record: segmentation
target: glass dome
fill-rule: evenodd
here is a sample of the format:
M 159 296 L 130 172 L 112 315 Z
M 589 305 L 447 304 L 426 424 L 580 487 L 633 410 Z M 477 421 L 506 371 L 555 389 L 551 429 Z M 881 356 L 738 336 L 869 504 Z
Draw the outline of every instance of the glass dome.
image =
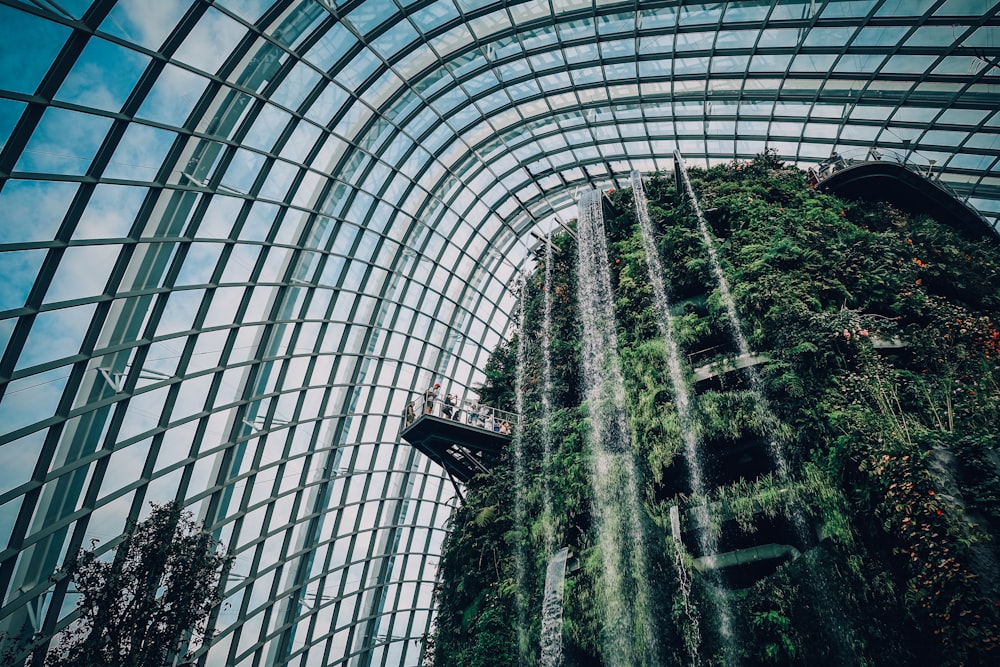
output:
M 78 596 L 49 578 L 67 556 L 94 539 L 111 548 L 127 522 L 148 515 L 150 502 L 182 501 L 236 553 L 212 643 L 198 653 L 206 665 L 417 665 L 431 621 L 438 556 L 457 491 L 442 469 L 398 438 L 405 404 L 434 381 L 460 396 L 471 396 L 491 350 L 511 333 L 515 283 L 539 238 L 574 215 L 578 188 L 627 185 L 630 170 L 670 170 L 675 149 L 695 166 L 749 158 L 767 148 L 806 168 L 838 154 L 864 157 L 873 148 L 938 180 L 997 227 L 1000 212 L 1000 4 L 991 0 L 790 0 L 692 4 L 661 0 L 365 0 L 163 0 L 8 0 L 0 6 L 0 211 L 0 534 L 9 536 L 0 555 L 1 629 L 13 637 L 49 637 L 67 622 Z

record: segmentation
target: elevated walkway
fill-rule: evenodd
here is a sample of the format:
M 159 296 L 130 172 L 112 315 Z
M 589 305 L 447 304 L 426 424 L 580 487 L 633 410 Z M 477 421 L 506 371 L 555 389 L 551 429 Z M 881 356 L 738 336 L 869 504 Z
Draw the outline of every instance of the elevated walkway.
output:
M 695 569 L 700 572 L 711 571 L 719 571 L 733 588 L 747 588 L 760 579 L 773 573 L 780 565 L 801 555 L 800 551 L 794 546 L 786 544 L 768 543 L 718 554 L 696 558 L 693 564 Z
M 439 398 L 425 400 L 421 398 L 410 403 L 404 414 L 404 427 L 400 434 L 401 438 L 419 450 L 444 468 L 453 479 L 466 484 L 473 476 L 487 471 L 497 463 L 504 448 L 510 443 L 513 430 L 519 422 L 517 414 L 467 401 L 451 403 Z
M 844 197 L 872 201 L 886 201 L 902 210 L 913 213 L 928 213 L 943 222 L 948 223 L 976 238 L 989 237 L 996 239 L 999 233 L 981 214 L 938 179 L 931 165 L 922 169 L 897 161 L 894 157 L 875 152 L 880 159 L 873 159 L 871 150 L 865 159 L 835 156 L 821 164 L 818 170 L 810 172 L 818 189 Z
M 762 507 L 754 510 L 754 530 L 750 532 L 734 524 L 732 512 L 720 503 L 712 503 L 710 507 L 702 504 L 682 512 L 676 504 L 670 508 L 671 534 L 674 540 L 685 544 L 693 558 L 693 566 L 698 572 L 717 571 L 733 588 L 746 588 L 762 578 L 768 576 L 787 561 L 797 559 L 808 545 L 802 544 L 789 520 L 781 515 L 766 517 Z M 702 553 L 694 534 L 702 530 L 719 531 L 714 553 Z M 714 520 L 719 524 L 712 526 Z
M 720 375 L 768 362 L 771 360 L 768 355 L 748 353 L 729 358 L 724 358 L 719 361 L 699 366 L 694 369 L 694 380 L 696 384 L 716 377 Z
M 696 385 L 729 373 L 737 371 L 753 366 L 757 366 L 771 361 L 771 356 L 764 354 L 749 353 L 739 355 L 723 357 L 715 361 L 697 366 L 693 370 L 694 381 Z M 872 338 L 871 342 L 874 349 L 885 350 L 894 350 L 904 348 L 905 344 L 897 337 L 889 339 Z

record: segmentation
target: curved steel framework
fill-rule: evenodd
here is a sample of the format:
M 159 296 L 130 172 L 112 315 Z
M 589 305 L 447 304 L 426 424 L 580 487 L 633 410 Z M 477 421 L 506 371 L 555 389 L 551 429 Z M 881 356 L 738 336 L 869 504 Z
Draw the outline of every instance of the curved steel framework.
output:
M 43 641 L 71 619 L 76 596 L 64 580 L 49 579 L 66 555 L 95 538 L 112 548 L 126 521 L 148 513 L 148 503 L 179 499 L 206 520 L 237 556 L 224 584 L 226 603 L 212 620 L 219 634 L 198 656 L 208 665 L 416 665 L 430 623 L 438 554 L 454 495 L 440 468 L 398 440 L 399 415 L 413 394 L 437 379 L 461 395 L 478 381 L 490 350 L 510 331 L 515 273 L 530 259 L 530 239 L 572 215 L 575 187 L 626 185 L 629 171 L 667 169 L 674 149 L 703 165 L 750 157 L 767 147 L 804 166 L 877 147 L 932 172 L 995 225 L 1000 212 L 1000 16 L 993 0 L 748 0 L 725 3 L 619 0 L 277 0 L 0 0 L 0 276 L 0 535 L 10 535 L 0 556 L 0 631 Z

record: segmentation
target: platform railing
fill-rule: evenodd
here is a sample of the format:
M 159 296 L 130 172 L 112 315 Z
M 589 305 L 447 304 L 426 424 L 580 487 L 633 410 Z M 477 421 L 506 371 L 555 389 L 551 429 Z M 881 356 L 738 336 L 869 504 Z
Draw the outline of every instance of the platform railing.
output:
M 922 164 L 911 162 L 907 159 L 906 154 L 890 149 L 881 149 L 873 148 L 849 150 L 842 154 L 834 154 L 822 161 L 814 168 L 819 179 L 821 181 L 844 169 L 855 165 L 873 162 L 889 162 L 897 164 L 913 172 L 932 180 L 937 180 L 939 173 L 934 172 L 933 168 L 935 163 Z
M 460 399 L 451 400 L 447 398 L 435 397 L 431 398 L 419 397 L 408 404 L 404 411 L 404 428 L 408 427 L 425 415 L 440 417 L 502 435 L 511 435 L 514 429 L 519 423 L 519 414 L 484 405 L 472 400 Z
M 813 187 L 817 187 L 830 177 L 848 167 L 875 162 L 888 162 L 896 164 L 932 182 L 978 217 L 996 234 L 1000 236 L 1000 228 L 991 223 L 970 201 L 972 193 L 961 194 L 950 184 L 941 178 L 942 173 L 940 165 L 935 171 L 936 161 L 928 158 L 926 164 L 914 162 L 909 158 L 913 155 L 921 155 L 915 151 L 899 151 L 881 148 L 870 147 L 866 150 L 860 148 L 846 151 L 842 154 L 835 153 L 814 167 L 810 167 L 807 171 L 809 182 Z
M 941 174 L 940 169 L 935 170 L 936 161 L 930 160 L 925 164 L 908 160 L 906 153 L 890 149 L 878 149 L 870 148 L 866 150 L 860 149 L 847 151 L 843 154 L 834 155 L 820 163 L 815 169 L 820 182 L 846 168 L 860 164 L 876 162 L 890 162 L 898 165 L 933 182 L 946 191 L 955 199 L 971 207 L 968 201 L 970 196 L 960 194 L 950 185 L 940 178 Z

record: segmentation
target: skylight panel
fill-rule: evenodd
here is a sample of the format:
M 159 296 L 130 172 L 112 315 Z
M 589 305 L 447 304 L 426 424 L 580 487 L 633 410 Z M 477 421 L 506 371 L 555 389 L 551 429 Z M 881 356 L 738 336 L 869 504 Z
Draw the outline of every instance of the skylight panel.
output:
M 419 34 L 408 21 L 400 20 L 385 32 L 370 43 L 371 49 L 386 59 L 390 59 L 408 45 L 419 39 Z
M 410 15 L 411 20 L 416 24 L 417 28 L 425 34 L 459 16 L 458 10 L 454 3 L 450 0 L 439 0 L 421 9 Z
M 384 23 L 398 11 L 394 3 L 390 2 L 367 2 L 359 4 L 345 19 L 363 36 Z
M 65 109 L 49 107 L 44 113 L 15 166 L 15 171 L 22 171 L 69 175 L 82 175 L 88 170 L 98 148 L 111 125 L 112 119 Z
M 875 5 L 878 0 L 827 0 L 820 15 L 821 19 L 842 18 L 858 18 L 866 16 Z
M 206 72 L 213 74 L 218 71 L 225 59 L 229 57 L 239 42 L 247 34 L 247 29 L 237 22 L 213 7 L 209 7 L 178 49 L 172 56 L 179 61 Z

